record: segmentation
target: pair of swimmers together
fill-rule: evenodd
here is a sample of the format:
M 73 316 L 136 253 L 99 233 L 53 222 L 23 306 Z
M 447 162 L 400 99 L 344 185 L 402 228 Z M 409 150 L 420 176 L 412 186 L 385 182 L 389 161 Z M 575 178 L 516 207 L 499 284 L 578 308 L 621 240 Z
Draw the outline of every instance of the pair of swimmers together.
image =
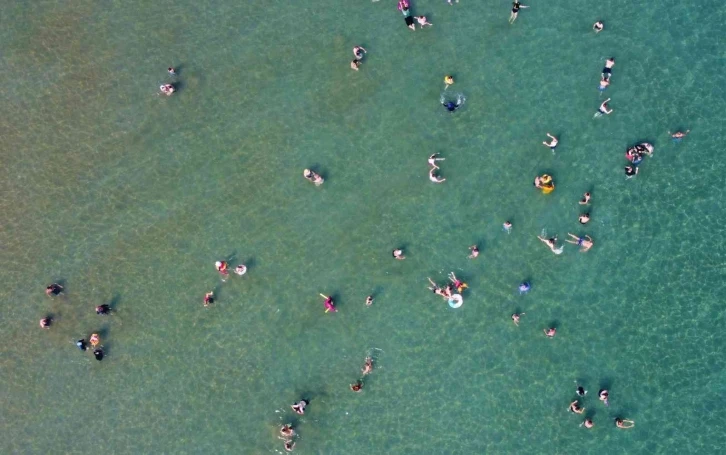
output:
M 583 237 L 579 237 L 573 234 L 569 233 L 567 235 L 571 238 L 564 240 L 568 243 L 576 245 L 581 247 L 580 250 L 581 252 L 585 252 L 589 250 L 594 244 L 593 240 L 588 234 Z M 544 243 L 550 248 L 553 253 L 557 254 L 561 254 L 563 248 L 562 246 L 558 248 L 556 244 L 558 239 L 557 236 L 552 237 L 548 238 L 542 236 L 538 236 L 538 239 Z M 589 220 L 589 215 L 586 219 Z M 584 224 L 581 219 L 581 223 Z
M 444 288 L 439 287 L 430 277 L 427 277 L 431 285 L 428 289 L 434 293 L 441 296 L 446 300 L 451 298 L 453 294 L 455 288 L 457 292 L 462 293 L 469 286 L 464 282 L 458 279 L 453 272 L 450 272 L 448 277 L 451 283 L 446 285 Z
M 225 261 L 218 261 L 214 263 L 216 269 L 222 276 L 229 276 L 229 264 Z M 248 269 L 244 264 L 240 264 L 234 269 L 234 273 L 240 276 L 244 275 Z

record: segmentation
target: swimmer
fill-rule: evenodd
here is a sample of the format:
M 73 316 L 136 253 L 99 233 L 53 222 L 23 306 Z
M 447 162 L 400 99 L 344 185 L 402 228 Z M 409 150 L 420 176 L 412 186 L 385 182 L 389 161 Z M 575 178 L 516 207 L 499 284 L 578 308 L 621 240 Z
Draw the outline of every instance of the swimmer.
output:
M 602 73 L 602 78 L 608 80 L 608 82 L 610 78 L 612 73 L 612 67 L 614 66 L 615 62 L 614 57 L 610 57 L 612 58 L 607 59 L 604 67 Z
M 528 292 L 531 288 L 531 287 L 530 283 L 526 282 L 522 282 L 518 287 L 518 288 L 520 295 Z
M 635 146 L 635 148 L 639 153 L 643 153 L 649 156 L 653 156 L 654 148 L 652 144 L 645 142 Z
M 234 269 L 234 273 L 238 275 L 239 276 L 241 276 L 245 274 L 247 270 L 247 268 L 244 264 L 240 264 Z
M 56 296 L 60 295 L 63 291 L 64 287 L 59 284 L 55 283 L 52 283 L 46 287 L 45 293 L 49 296 Z
M 213 292 L 210 292 L 206 293 L 204 298 L 203 303 L 205 307 L 209 306 L 209 305 L 214 303 L 215 300 Z
M 599 85 L 598 90 L 602 92 L 603 91 L 608 87 L 610 83 L 608 79 L 602 78 Z
M 590 221 L 590 217 L 589 213 L 583 213 L 585 214 L 581 214 L 578 219 L 580 223 L 580 224 L 584 225 L 588 223 Z
M 165 84 L 160 86 L 160 91 L 164 94 L 168 96 L 171 96 L 175 91 L 175 87 L 171 84 Z
M 93 333 L 89 339 L 89 341 L 92 347 L 94 347 L 94 348 L 100 344 L 100 337 L 97 333 Z
M 463 292 L 464 290 L 468 288 L 468 285 L 465 283 L 456 278 L 454 272 L 450 272 L 449 277 L 449 278 L 452 282 L 453 286 L 456 288 L 459 293 Z
M 358 71 L 360 66 L 362 62 L 359 60 L 355 59 L 351 61 L 350 66 L 352 70 Z
M 538 235 L 538 239 L 544 243 L 550 248 L 552 252 L 556 254 L 560 254 L 562 251 L 562 249 L 558 249 L 556 245 L 557 240 L 557 236 L 548 239 Z
M 546 329 L 543 329 L 543 331 L 547 337 L 551 338 L 555 336 L 556 332 L 556 328 L 550 328 Z
M 629 429 L 634 427 L 635 426 L 635 422 L 631 420 L 623 419 L 619 418 L 615 418 L 615 424 L 617 428 L 624 429 Z
M 509 20 L 509 23 L 512 24 L 516 19 L 518 15 L 519 10 L 523 8 L 529 8 L 529 6 L 522 5 L 518 0 L 514 0 Z
M 169 75 L 172 76 L 177 76 L 177 73 L 175 68 L 171 67 L 169 67 L 168 70 Z
M 442 161 L 446 159 L 444 158 L 437 157 L 438 153 L 433 153 L 435 154 L 430 155 L 428 159 L 428 164 L 435 168 L 439 168 L 436 164 L 437 161 Z
M 558 139 L 554 136 L 549 133 L 546 133 L 549 138 L 551 139 L 550 144 L 543 140 L 543 144 L 551 149 L 554 154 L 556 148 L 558 144 Z
M 592 25 L 594 26 L 592 27 L 596 34 L 597 33 L 598 33 L 604 29 L 604 24 L 602 21 L 598 21 Z
M 535 187 L 542 190 L 544 194 L 548 194 L 554 190 L 554 185 L 553 180 L 551 176 L 547 174 L 543 174 L 542 176 L 537 176 L 534 181 L 533 184 Z
M 85 352 L 87 349 L 87 344 L 84 338 L 79 340 L 77 340 L 75 344 L 80 350 Z
M 364 376 L 370 374 L 373 370 L 373 362 L 371 357 L 366 357 L 364 365 L 361 371 Z
M 52 323 L 52 318 L 48 317 L 44 317 L 46 318 L 42 318 L 39 323 L 41 328 L 48 329 L 49 329 Z
M 410 11 L 407 7 L 402 10 L 404 17 L 404 19 L 406 24 L 408 28 L 415 31 L 415 26 L 413 17 L 411 15 Z
M 295 432 L 291 424 L 286 424 L 281 427 L 280 432 L 281 436 L 288 438 L 291 438 L 295 436 Z
M 373 296 L 369 295 L 366 299 L 365 302 L 366 306 L 371 306 L 373 302 Z
M 362 381 L 359 380 L 355 383 L 350 385 L 350 389 L 355 392 L 359 392 L 362 390 L 363 386 L 363 385 Z
M 96 348 L 98 349 L 94 349 L 93 353 L 96 360 L 98 361 L 102 361 L 104 357 L 104 351 L 100 348 Z
M 579 202 L 580 205 L 589 205 L 589 204 L 591 197 L 590 193 L 589 192 L 585 192 L 587 193 L 584 193 L 583 197 Z
M 227 269 L 228 269 L 228 263 L 225 261 L 216 261 L 215 263 L 215 267 L 219 273 L 223 275 L 223 276 L 227 276 L 229 273 Z
M 669 130 L 668 133 L 671 137 L 674 143 L 677 143 L 682 141 L 682 139 L 686 137 L 690 132 L 690 129 L 685 132 L 678 131 L 672 134 Z
M 334 305 L 334 301 L 332 297 L 321 294 L 319 295 L 325 299 L 324 301 L 325 313 L 326 313 L 330 312 L 328 311 L 337 312 L 337 310 Z
M 443 291 L 445 299 L 446 300 L 447 300 L 451 298 L 453 294 L 453 288 L 451 284 L 447 284 Z
M 356 60 L 362 60 L 367 50 L 361 46 L 355 46 L 353 49 L 353 53 L 355 57 Z
M 435 173 L 437 169 L 440 169 L 437 167 L 433 168 L 431 168 L 429 172 L 429 179 L 434 183 L 443 183 L 446 179 L 447 178 L 442 178 L 436 175 Z
M 284 442 L 284 449 L 288 452 L 292 452 L 294 448 L 296 443 L 294 441 L 290 440 Z
M 444 290 L 437 285 L 430 277 L 427 277 L 432 286 L 427 288 L 430 290 L 434 293 L 443 297 L 446 298 L 446 294 Z
M 473 245 L 468 249 L 472 252 L 471 253 L 468 257 L 469 259 L 473 259 L 478 257 L 480 251 L 477 245 Z
M 576 395 L 578 395 L 580 397 L 584 397 L 587 393 L 587 391 L 581 386 L 577 386 L 576 391 Z
M 525 313 L 515 313 L 511 315 L 511 319 L 512 319 L 515 326 L 518 326 L 520 321 L 521 316 L 525 315 Z
M 459 94 L 456 101 L 446 100 L 445 100 L 443 96 L 441 97 L 440 101 L 442 106 L 444 106 L 447 110 L 448 111 L 453 113 L 454 112 L 462 105 L 464 100 L 462 96 L 460 95 Z
M 594 114 L 593 118 L 599 117 L 605 114 L 605 115 L 609 114 L 613 112 L 613 109 L 608 109 L 607 103 L 609 102 L 611 98 L 609 98 L 603 102 L 598 109 L 598 111 Z
M 424 16 L 417 16 L 415 18 L 421 27 L 422 28 L 425 26 L 431 26 L 434 25 L 426 20 L 428 19 Z
M 453 4 L 452 0 L 447 0 L 448 4 L 452 6 L 453 6 Z M 456 3 L 459 3 L 459 0 L 456 0 Z
M 96 310 L 97 315 L 109 315 L 111 311 L 111 307 L 107 304 L 103 304 L 95 307 L 95 312 Z
M 588 234 L 583 237 L 579 237 L 569 233 L 567 234 L 574 240 L 566 239 L 566 242 L 577 245 L 581 247 L 580 251 L 585 252 L 589 250 L 594 244 L 592 239 Z
M 292 410 L 298 414 L 303 415 L 306 407 L 309 403 L 309 401 L 304 399 L 292 405 L 291 406 Z
M 587 429 L 589 429 L 593 428 L 594 424 L 592 420 L 590 419 L 585 419 L 581 425 L 579 426 L 583 426 Z
M 446 75 L 444 79 L 445 85 L 444 90 L 448 89 L 449 86 L 454 84 L 454 80 L 453 76 L 449 75 Z
M 626 177 L 626 179 L 629 179 L 634 177 L 638 174 L 639 170 L 640 169 L 636 166 L 626 166 L 624 169 Z
M 400 249 L 394 249 L 392 253 L 393 258 L 397 259 L 398 260 L 404 260 L 405 258 L 405 256 L 403 254 L 403 250 L 399 248 Z
M 303 175 L 305 179 L 306 179 L 317 186 L 323 185 L 324 181 L 323 177 L 313 171 L 309 169 L 304 169 Z
M 585 408 L 580 407 L 578 403 L 578 400 L 574 400 L 569 406 L 568 411 L 570 411 L 577 414 L 581 414 L 584 413 Z
M 601 389 L 598 393 L 599 400 L 603 402 L 606 406 L 609 406 L 609 393 L 607 389 Z
M 513 226 L 512 227 L 512 223 L 509 221 L 505 221 L 505 223 L 503 223 L 503 229 L 506 233 L 510 234 Z

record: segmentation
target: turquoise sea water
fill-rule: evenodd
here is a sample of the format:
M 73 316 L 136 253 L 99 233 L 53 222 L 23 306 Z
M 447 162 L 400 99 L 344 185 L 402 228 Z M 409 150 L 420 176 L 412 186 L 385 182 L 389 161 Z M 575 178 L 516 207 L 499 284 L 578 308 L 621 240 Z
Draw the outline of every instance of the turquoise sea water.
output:
M 108 2 L 39 1 L 2 3 L 1 133 L 0 328 L 0 454 L 280 453 L 279 425 L 293 421 L 299 434 L 295 454 L 573 454 L 723 453 L 726 442 L 724 347 L 724 202 L 722 198 L 725 90 L 723 36 L 726 10 L 720 2 L 534 2 L 509 26 L 509 2 L 412 1 L 412 13 L 428 15 L 432 28 L 408 31 L 393 1 Z M 426 289 L 428 276 L 442 283 L 451 270 L 470 284 L 462 308 L 453 310 Z M 584 255 L 571 245 L 555 257 L 535 238 L 543 229 L 564 239 L 567 232 L 592 235 L 596 245 Z M 624 180 L 625 147 L 646 140 L 656 147 L 635 179 Z M 582 417 L 567 413 L 577 379 L 590 391 L 583 404 L 596 425 L 589 431 L 579 427 Z M 99 331 L 108 356 L 100 363 L 74 348 L 74 340 Z M 465 94 L 464 107 L 451 116 L 438 105 L 446 73 L 457 79 L 448 92 Z M 222 258 L 249 264 L 248 275 L 221 281 L 212 264 Z M 170 65 L 179 67 L 179 92 L 170 98 L 156 94 Z M 348 390 L 369 353 L 377 364 L 360 395 Z M 554 176 L 558 188 L 547 197 L 532 189 L 532 178 L 546 171 Z M 594 195 L 589 226 L 578 225 L 578 198 L 588 189 Z M 596 86 L 605 60 L 616 56 L 611 87 L 600 97 Z M 440 151 L 442 185 L 428 182 L 426 157 Z M 356 43 L 370 51 L 358 73 L 348 67 Z M 317 189 L 300 176 L 307 166 L 324 174 L 327 183 Z M 50 300 L 42 291 L 53 280 L 66 285 L 66 296 Z M 288 406 L 303 396 L 312 399 L 305 416 L 294 416 Z M 334 294 L 339 312 L 325 315 L 319 293 Z M 548 131 L 561 138 L 556 155 L 540 144 Z M 634 430 L 618 431 L 611 422 L 616 415 L 636 421 Z M 598 105 L 609 96 L 613 115 L 592 119 Z M 667 130 L 692 129 L 682 144 L 671 143 Z M 595 399 L 600 386 L 611 390 L 609 409 Z M 103 319 L 92 308 L 110 302 L 116 313 Z M 533 291 L 520 297 L 515 288 L 522 279 L 531 280 Z M 201 297 L 214 289 L 219 299 L 206 309 Z M 37 320 L 52 314 L 54 327 L 43 332 Z M 389 252 L 403 246 L 408 259 L 394 262 Z M 478 242 L 481 256 L 469 261 L 467 247 Z M 606 30 L 595 36 L 590 25 L 604 19 Z M 526 312 L 518 328 L 509 319 L 514 311 Z M 547 340 L 541 329 L 556 325 L 556 338 Z M 500 227 L 507 218 L 515 224 L 509 236 Z M 366 308 L 364 298 L 373 292 L 376 303 Z

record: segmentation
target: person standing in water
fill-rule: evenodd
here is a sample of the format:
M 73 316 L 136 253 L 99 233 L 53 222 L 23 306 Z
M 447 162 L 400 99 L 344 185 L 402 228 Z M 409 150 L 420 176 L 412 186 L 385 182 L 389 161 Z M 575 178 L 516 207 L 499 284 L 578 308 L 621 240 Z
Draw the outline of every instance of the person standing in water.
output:
M 298 414 L 303 416 L 306 407 L 309 403 L 309 401 L 305 399 L 302 400 L 292 405 L 291 406 L 292 410 Z
M 604 24 L 602 21 L 598 21 L 592 25 L 594 26 L 592 27 L 596 34 L 600 32 L 604 29 Z
M 600 83 L 598 89 L 601 93 L 602 92 L 608 87 L 610 83 L 608 79 L 604 78 L 603 77 L 600 81 Z
M 353 59 L 350 64 L 351 69 L 358 71 L 360 66 L 362 62 L 360 60 L 354 59 Z
M 512 24 L 516 19 L 518 15 L 519 10 L 525 8 L 529 8 L 529 6 L 522 5 L 518 0 L 515 0 L 512 5 L 512 8 L 509 20 L 509 23 Z
M 203 301 L 204 306 L 207 307 L 211 304 L 213 304 L 215 300 L 213 292 L 210 292 L 206 293 L 204 298 Z
M 577 414 L 581 414 L 585 412 L 585 408 L 580 407 L 578 401 L 580 400 L 576 400 L 569 404 L 568 412 L 569 411 L 570 411 Z
M 511 319 L 512 319 L 515 326 L 518 326 L 520 321 L 521 316 L 525 315 L 525 313 L 515 313 L 511 315 Z
M 543 329 L 544 332 L 547 337 L 552 338 L 555 336 L 556 332 L 556 328 L 550 328 L 546 329 Z
M 45 329 L 49 329 L 52 323 L 52 318 L 50 317 L 43 317 L 39 322 L 41 328 Z
M 609 406 L 609 391 L 606 389 L 601 389 L 598 393 L 599 400 L 603 402 L 606 406 Z
M 350 389 L 355 392 L 359 392 L 362 390 L 363 386 L 363 382 L 359 380 L 352 384 L 350 385 Z
M 175 68 L 171 67 L 169 67 L 168 70 L 169 75 L 172 76 L 177 76 L 177 73 Z
M 510 234 L 512 230 L 513 225 L 512 224 L 510 221 L 505 221 L 503 224 L 503 230 L 508 234 Z
M 590 199 L 591 199 L 591 195 L 589 192 L 585 192 L 587 193 L 584 193 L 583 197 L 579 202 L 580 205 L 589 205 Z
M 593 428 L 594 424 L 592 420 L 588 418 L 586 418 L 580 426 L 584 426 L 586 429 L 590 429 Z
M 578 219 L 580 224 L 584 225 L 588 223 L 590 220 L 590 214 L 588 213 L 583 213 L 585 214 L 581 214 Z
M 478 257 L 480 251 L 477 245 L 472 245 L 469 249 L 471 252 L 469 256 L 467 257 L 470 259 L 474 259 Z
M 45 293 L 49 296 L 57 296 L 63 293 L 64 287 L 57 283 L 52 283 L 46 287 Z
M 400 249 L 394 249 L 392 253 L 393 258 L 399 260 L 404 260 L 405 258 L 405 256 L 403 254 L 403 250 L 399 248 Z
M 558 139 L 554 136 L 549 133 L 546 133 L 549 138 L 551 139 L 550 144 L 545 141 L 543 141 L 543 145 L 549 147 L 552 151 L 554 153 L 556 148 L 558 144 Z
M 95 312 L 96 310 L 97 315 L 109 315 L 111 311 L 111 307 L 107 304 L 103 304 L 95 307 Z
M 373 300 L 374 300 L 372 295 L 367 296 L 367 297 L 365 301 L 366 306 L 371 306 L 373 304 Z
M 291 438 L 295 436 L 295 432 L 292 426 L 292 424 L 286 424 L 281 427 L 280 432 L 281 436 L 285 437 L 286 438 Z

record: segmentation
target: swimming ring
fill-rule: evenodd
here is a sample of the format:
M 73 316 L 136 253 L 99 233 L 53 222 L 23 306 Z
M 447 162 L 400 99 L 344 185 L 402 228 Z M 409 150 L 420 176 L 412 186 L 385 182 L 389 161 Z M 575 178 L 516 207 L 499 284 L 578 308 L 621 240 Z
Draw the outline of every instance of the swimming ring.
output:
M 550 185 L 541 187 L 543 195 L 544 194 L 548 194 L 552 192 L 555 188 L 554 184 L 552 184 Z
M 463 297 L 459 294 L 454 294 L 449 298 L 448 302 L 450 307 L 456 309 L 462 306 L 463 302 Z

